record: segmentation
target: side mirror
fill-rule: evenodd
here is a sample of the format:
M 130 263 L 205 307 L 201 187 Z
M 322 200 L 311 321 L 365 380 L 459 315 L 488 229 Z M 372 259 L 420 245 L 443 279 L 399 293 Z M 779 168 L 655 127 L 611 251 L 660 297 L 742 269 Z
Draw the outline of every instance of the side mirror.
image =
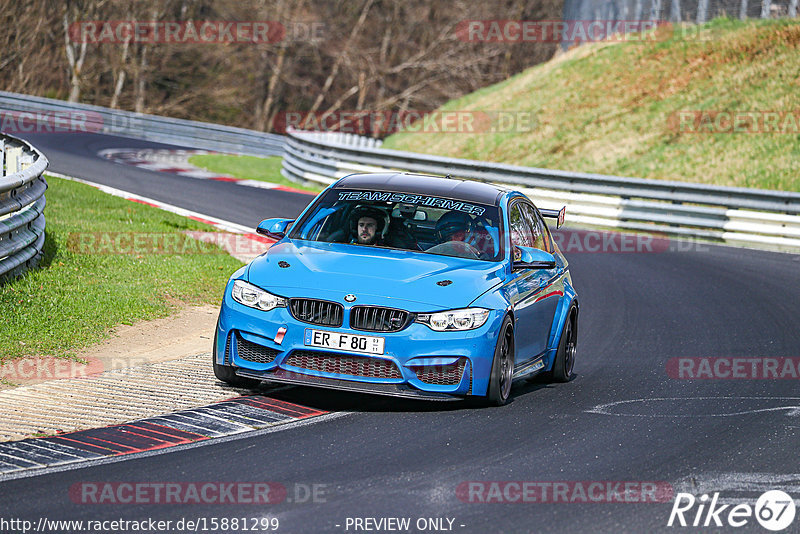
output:
M 279 240 L 285 237 L 287 229 L 295 220 L 290 219 L 272 218 L 261 221 L 256 229 L 257 233 L 263 235 L 272 239 Z
M 556 267 L 556 259 L 554 255 L 537 248 L 521 246 L 514 246 L 513 251 L 514 249 L 513 269 L 552 269 Z

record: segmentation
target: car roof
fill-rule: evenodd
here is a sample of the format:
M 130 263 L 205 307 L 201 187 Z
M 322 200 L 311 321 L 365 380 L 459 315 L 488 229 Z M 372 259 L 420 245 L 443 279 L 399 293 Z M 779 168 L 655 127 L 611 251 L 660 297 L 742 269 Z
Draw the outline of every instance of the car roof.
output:
M 397 192 L 428 195 L 464 201 L 493 205 L 499 205 L 501 196 L 509 190 L 494 185 L 475 181 L 409 173 L 371 173 L 367 174 L 355 174 L 347 176 L 341 179 L 334 185 L 334 189 L 363 189 L 376 191 Z

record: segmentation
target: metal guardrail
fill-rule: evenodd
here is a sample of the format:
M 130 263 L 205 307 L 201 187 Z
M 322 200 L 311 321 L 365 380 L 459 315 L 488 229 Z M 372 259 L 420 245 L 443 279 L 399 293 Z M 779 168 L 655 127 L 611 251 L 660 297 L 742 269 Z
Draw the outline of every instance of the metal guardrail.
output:
M 59 131 L 59 128 L 72 132 L 94 132 L 154 141 L 207 150 L 265 156 L 282 154 L 285 137 L 257 131 L 209 123 L 137 113 L 103 107 L 0 91 L 0 115 L 11 113 L 20 119 L 40 124 L 38 131 Z
M 43 174 L 48 165 L 48 159 L 28 142 L 0 133 L 0 278 L 11 277 L 35 266 L 41 258 L 45 237 L 45 218 L 43 213 L 46 202 L 44 194 L 47 187 Z
M 290 131 L 285 148 L 282 175 L 295 181 L 327 184 L 350 173 L 394 170 L 439 175 L 446 175 L 511 186 L 528 194 L 540 208 L 557 209 L 566 204 L 569 221 L 579 224 L 697 238 L 800 252 L 800 194 L 796 193 L 611 176 L 527 167 L 427 155 L 365 146 L 353 139 L 347 139 L 347 144 L 328 133 Z

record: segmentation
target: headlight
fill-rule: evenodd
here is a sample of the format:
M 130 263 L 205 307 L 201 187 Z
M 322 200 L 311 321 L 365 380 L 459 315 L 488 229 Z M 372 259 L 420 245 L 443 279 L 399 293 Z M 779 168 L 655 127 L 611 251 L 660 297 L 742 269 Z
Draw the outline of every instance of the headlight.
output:
M 265 311 L 271 310 L 277 307 L 286 307 L 286 299 L 272 294 L 242 280 L 236 280 L 233 285 L 231 296 L 237 302 L 249 307 Z
M 490 310 L 482 308 L 467 308 L 440 312 L 429 314 L 417 314 L 416 322 L 424 324 L 432 329 L 436 331 L 461 331 L 474 329 L 478 328 L 484 324 L 488 318 Z

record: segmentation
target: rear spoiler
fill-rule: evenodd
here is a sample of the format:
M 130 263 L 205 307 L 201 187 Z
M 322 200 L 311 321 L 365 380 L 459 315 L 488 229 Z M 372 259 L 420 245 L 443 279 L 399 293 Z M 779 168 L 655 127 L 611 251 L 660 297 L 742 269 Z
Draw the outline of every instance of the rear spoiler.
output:
M 539 210 L 542 216 L 548 218 L 553 218 L 557 219 L 557 229 L 563 225 L 565 217 L 566 205 L 559 210 L 541 209 Z

